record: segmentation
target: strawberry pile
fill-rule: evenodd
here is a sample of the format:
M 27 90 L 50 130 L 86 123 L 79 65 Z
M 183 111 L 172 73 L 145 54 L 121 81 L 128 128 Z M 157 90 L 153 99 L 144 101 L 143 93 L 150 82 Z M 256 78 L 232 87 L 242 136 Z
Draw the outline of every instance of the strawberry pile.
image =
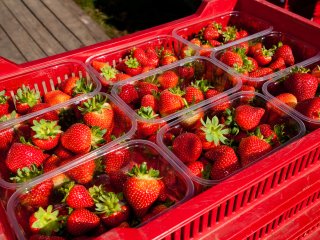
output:
M 190 46 L 184 45 L 181 49 L 177 50 L 172 46 L 167 46 L 164 42 L 162 46 L 154 46 L 150 45 L 138 47 L 133 47 L 127 51 L 122 55 L 122 61 L 120 61 L 114 66 L 102 59 L 94 59 L 91 63 L 92 67 L 101 74 L 102 78 L 100 78 L 102 85 L 107 87 L 115 83 L 126 79 L 149 71 L 158 67 L 170 64 L 186 57 L 194 56 L 195 52 Z
M 318 124 L 312 123 L 312 121 L 320 121 L 320 96 L 318 91 L 320 82 L 320 65 L 315 66 L 310 66 L 309 68 L 299 67 L 295 67 L 291 69 L 289 75 L 282 78 L 275 82 L 268 85 L 266 90 L 272 95 L 285 104 L 292 108 L 296 110 L 306 118 L 311 121 L 305 121 L 305 124 L 308 130 L 313 130 L 319 127 Z
M 136 143 L 130 146 L 121 148 L 112 152 L 107 153 L 96 159 L 89 159 L 85 162 L 35 186 L 26 193 L 19 196 L 19 204 L 16 209 L 16 216 L 19 223 L 28 237 L 33 240 L 42 239 L 46 236 L 57 237 L 53 239 L 69 239 L 75 237 L 83 237 L 80 239 L 87 239 L 92 236 L 97 236 L 116 227 L 128 228 L 137 226 L 148 221 L 182 199 L 186 192 L 186 185 L 183 179 L 175 169 L 151 146 Z
M 123 102 L 129 106 L 143 119 L 149 120 L 145 122 L 141 120 L 138 124 L 137 136 L 141 138 L 148 138 L 155 134 L 164 123 L 159 123 L 161 119 L 176 112 L 215 96 L 229 89 L 236 84 L 236 80 L 226 73 L 221 71 L 220 75 L 213 75 L 213 65 L 210 61 L 203 59 L 199 59 L 160 73 L 132 82 L 119 86 L 117 90 L 117 95 Z
M 292 49 L 289 45 L 278 41 L 278 44 L 268 48 L 260 41 L 251 41 L 249 42 L 244 42 L 234 47 L 229 48 L 221 53 L 217 55 L 218 60 L 242 74 L 251 78 L 257 78 L 265 76 L 294 65 L 295 59 Z
M 0 122 L 8 121 L 8 120 L 16 118 L 20 116 L 42 110 L 47 108 L 56 104 L 62 103 L 67 101 L 74 97 L 91 92 L 96 88 L 93 83 L 88 81 L 84 78 L 75 77 L 71 77 L 56 86 L 56 90 L 51 91 L 44 93 L 42 97 L 39 92 L 34 89 L 32 89 L 28 86 L 23 85 L 15 91 L 16 93 L 13 99 L 8 91 L 4 90 L 0 91 Z
M 230 97 L 217 105 L 213 104 L 205 108 L 206 110 L 201 109 L 190 117 L 183 117 L 178 124 L 173 125 L 165 131 L 162 137 L 162 141 L 175 155 L 181 162 L 185 164 L 191 173 L 200 178 L 211 180 L 220 180 L 224 179 L 231 174 L 256 161 L 298 134 L 299 130 L 299 126 L 296 121 L 268 102 L 261 97 L 249 92 L 244 92 L 239 96 L 230 100 Z M 277 114 L 281 112 L 281 117 Z
M 187 40 L 196 45 L 202 48 L 200 51 L 200 55 L 209 57 L 211 52 L 209 50 L 212 48 L 220 46 L 248 36 L 249 34 L 247 30 L 238 28 L 233 25 L 223 25 L 214 21 L 212 21 L 202 28 L 197 33 L 187 36 Z
M 1 175 L 3 179 L 16 183 L 21 183 L 68 163 L 88 152 L 98 148 L 127 132 L 131 129 L 131 121 L 106 95 L 98 94 L 93 97 L 85 99 L 60 109 L 49 111 L 20 123 L 11 128 L 0 131 L 0 165 Z M 36 104 L 34 107 L 41 106 Z

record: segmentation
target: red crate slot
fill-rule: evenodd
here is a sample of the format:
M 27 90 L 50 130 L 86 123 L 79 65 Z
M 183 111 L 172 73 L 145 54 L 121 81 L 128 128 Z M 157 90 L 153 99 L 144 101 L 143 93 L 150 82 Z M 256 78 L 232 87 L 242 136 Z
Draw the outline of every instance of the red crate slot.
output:
M 76 164 L 81 162 L 81 156 L 88 154 L 92 154 L 101 147 L 110 147 L 130 138 L 136 129 L 136 122 L 130 115 L 126 114 L 122 108 L 113 97 L 104 93 L 95 93 L 97 94 L 84 95 L 80 98 L 68 103 L 60 104 L 46 109 L 46 112 L 39 114 L 33 114 L 32 117 L 12 125 L 8 128 L 2 130 L 3 134 L 11 136 L 8 140 L 7 144 L 1 153 L 1 173 L 0 177 L 1 195 L 2 200 L 7 201 L 9 196 L 15 190 L 45 175 L 54 169 L 72 164 Z M 49 132 L 48 140 L 57 139 L 47 144 L 44 139 L 35 136 L 44 132 Z M 99 115 L 97 119 L 94 115 Z
M 147 224 L 151 221 L 164 214 L 168 213 L 179 206 L 193 195 L 193 186 L 191 180 L 172 161 L 159 147 L 149 141 L 139 140 L 134 140 L 119 145 L 112 149 L 104 148 L 94 155 L 88 156 L 82 159 L 81 163 L 68 168 L 60 169 L 51 174 L 40 179 L 33 184 L 24 189 L 19 190 L 10 198 L 7 209 L 9 218 L 16 234 L 19 239 L 25 239 L 33 235 L 31 229 L 25 225 L 31 215 L 41 207 L 45 209 L 49 206 L 54 207 L 63 214 L 67 214 L 66 226 L 62 221 L 60 231 L 66 237 L 77 236 L 82 235 L 82 237 L 96 236 L 108 231 L 120 225 L 121 223 L 126 222 L 126 228 L 134 227 L 138 228 Z M 53 181 L 62 174 L 71 178 L 59 187 L 64 187 L 71 186 L 65 202 L 61 203 L 64 196 L 53 192 L 45 197 L 48 197 L 46 203 L 41 205 L 27 201 L 31 194 L 35 194 L 36 189 L 42 184 L 49 181 Z M 85 208 L 90 211 L 96 221 L 94 227 L 91 227 L 91 231 L 75 232 L 71 226 L 73 217 L 64 211 L 68 206 L 74 208 L 74 211 Z M 104 170 L 83 178 L 78 175 L 73 175 L 74 171 L 80 171 L 79 168 L 84 168 L 83 172 L 92 168 L 88 166 L 100 159 L 101 164 L 106 167 Z M 82 196 L 80 200 L 86 201 L 86 205 L 75 201 L 76 197 L 73 193 L 77 191 L 76 186 L 86 189 L 87 197 Z M 131 177 L 125 174 L 129 171 L 136 175 L 138 180 L 127 180 Z M 132 190 L 132 185 L 137 186 L 140 184 L 143 189 Z M 123 162 L 116 166 L 111 163 L 118 160 Z M 160 185 L 160 181 L 164 184 L 161 193 L 158 189 Z M 149 189 L 141 180 L 153 185 Z M 114 212 L 119 214 L 119 219 L 113 218 Z M 111 195 L 112 191 L 119 199 Z M 117 205 L 121 206 L 121 209 L 116 210 Z M 126 180 L 121 185 L 121 179 Z M 145 164 L 145 170 L 141 167 Z M 155 170 L 159 173 L 155 176 Z M 132 191 L 139 191 L 136 194 Z M 158 211 L 159 206 L 162 208 Z M 141 181 L 138 183 L 134 181 Z

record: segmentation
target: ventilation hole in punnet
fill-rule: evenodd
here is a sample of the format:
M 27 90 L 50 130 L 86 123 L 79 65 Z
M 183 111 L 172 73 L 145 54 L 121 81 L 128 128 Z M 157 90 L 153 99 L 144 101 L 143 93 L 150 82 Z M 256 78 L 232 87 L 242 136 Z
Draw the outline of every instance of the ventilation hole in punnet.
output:
M 304 155 L 301 159 L 300 164 L 298 170 L 299 174 L 302 170 L 305 162 L 305 157 Z
M 199 221 L 198 231 L 199 233 L 203 232 L 203 216 L 200 216 Z
M 112 67 L 114 67 L 115 69 L 116 65 L 116 61 L 114 60 L 112 60 Z M 119 58 L 119 62 L 123 61 L 121 60 L 123 59 Z
M 211 209 L 208 213 L 207 218 L 208 216 L 207 226 L 208 228 L 212 226 L 212 220 L 211 222 L 212 216 L 212 211 Z
M 89 73 L 87 71 L 86 74 L 86 82 L 89 83 L 91 78 L 90 77 Z
M 248 197 L 248 201 L 246 202 L 250 203 L 252 201 L 252 197 L 254 194 L 255 186 L 252 186 L 250 189 L 249 196 Z
M 320 154 L 320 148 L 317 148 L 315 151 L 315 155 L 312 163 L 313 163 L 320 160 L 319 156 Z
M 180 233 L 180 240 L 186 239 L 185 236 L 185 227 L 182 227 Z M 171 239 L 172 237 L 175 238 L 175 235 L 171 235 Z
M 270 188 L 273 189 L 275 185 L 276 180 L 278 172 L 275 172 L 273 175 L 273 176 Z
M 194 222 L 193 220 L 190 224 L 189 234 L 190 238 L 193 238 L 194 234 Z
M 82 71 L 79 71 L 79 78 L 82 78 L 83 76 L 83 75 Z
M 299 204 L 295 206 L 294 211 L 294 216 L 297 212 L 299 207 Z
M 221 205 L 219 205 L 217 209 L 216 219 L 216 223 L 217 223 L 221 220 L 220 219 Z
M 39 89 L 38 84 L 34 84 L 34 88 L 36 92 L 40 93 Z
M 317 199 L 319 199 L 320 197 L 320 190 L 317 195 Z
M 234 199 L 233 205 L 232 212 L 236 212 L 238 209 L 237 209 L 238 195 L 236 195 L 235 194 Z
M 65 74 L 64 77 L 65 81 L 66 80 L 69 78 L 67 74 Z
M 274 230 L 276 226 L 277 219 L 274 219 L 272 223 L 271 229 L 269 230 Z
M 311 202 L 312 204 L 312 198 L 314 197 L 314 193 L 313 195 L 309 196 L 306 201 L 306 205 L 304 206 L 308 206 Z
M 284 174 L 284 169 L 283 167 L 280 171 L 280 172 L 278 180 L 278 184 L 279 186 L 282 182 L 282 178 Z
M 62 81 L 60 77 L 57 77 L 57 80 L 58 84 L 61 84 Z
M 311 165 L 314 158 L 315 152 L 316 151 L 311 151 L 309 154 L 308 160 L 305 166 L 307 168 Z
M 265 228 L 266 230 L 265 229 L 265 234 L 268 234 L 270 230 L 270 224 L 271 223 L 267 224 Z
M 297 159 L 294 163 L 294 167 L 292 172 L 292 176 L 295 176 L 297 170 L 299 166 L 298 167 L 299 161 L 299 159 Z
M 11 90 L 10 93 L 11 97 L 15 106 L 16 103 L 16 100 L 14 92 Z
M 302 170 L 306 169 L 308 166 L 310 157 L 310 153 L 306 155 L 305 155 L 303 159 L 304 160 L 303 163 L 303 169 Z
M 314 194 L 312 198 L 312 203 L 316 201 L 317 199 L 318 192 L 314 193 Z
M 292 166 L 293 166 L 291 162 L 288 166 L 286 173 L 285 180 L 287 180 L 292 172 Z
M 247 193 L 247 190 L 245 190 L 243 194 L 241 202 L 241 206 L 239 207 L 243 207 L 244 206 Z
M 268 189 L 267 186 L 268 182 L 270 181 L 270 177 L 269 177 L 265 179 L 264 182 L 264 183 L 261 194 L 264 195 Z
M 283 219 L 283 215 L 284 214 L 280 215 L 278 222 L 277 226 L 278 224 L 278 226 L 282 223 Z
M 226 203 L 224 211 L 224 217 L 228 217 L 228 209 L 230 202 L 230 200 L 227 200 Z
M 257 199 L 262 191 L 262 182 L 259 182 L 257 186 L 256 192 L 254 198 L 255 199 Z
M 55 90 L 55 87 L 54 82 L 51 78 L 49 82 L 50 82 L 51 91 Z

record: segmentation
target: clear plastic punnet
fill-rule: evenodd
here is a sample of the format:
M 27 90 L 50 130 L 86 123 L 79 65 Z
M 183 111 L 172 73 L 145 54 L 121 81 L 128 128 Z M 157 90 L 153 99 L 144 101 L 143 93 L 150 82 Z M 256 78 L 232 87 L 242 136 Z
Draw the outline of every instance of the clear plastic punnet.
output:
M 0 129 L 15 122 L 22 121 L 35 112 L 42 112 L 46 111 L 45 108 L 64 102 L 70 102 L 75 99 L 79 99 L 80 95 L 97 92 L 101 89 L 101 85 L 97 78 L 92 74 L 89 71 L 85 64 L 79 61 L 70 59 L 49 64 L 44 64 L 39 67 L 27 68 L 17 74 L 15 73 L 1 77 L 0 80 L 0 95 L 1 101 L 0 106 L 2 110 L 0 114 Z M 42 107 L 35 107 L 39 103 L 46 104 Z
M 65 166 L 17 190 L 10 199 L 7 206 L 8 216 L 18 239 L 28 239 L 35 234 L 32 226 L 24 223 L 34 216 L 41 218 L 38 212 L 45 210 L 56 214 L 57 218 L 47 218 L 57 230 L 40 229 L 38 234 L 57 235 L 65 238 L 78 237 L 88 238 L 102 236 L 110 230 L 117 227 L 133 228 L 138 229 L 161 215 L 168 213 L 189 199 L 193 196 L 193 185 L 191 179 L 155 144 L 149 141 L 141 140 L 133 140 L 117 145 L 112 148 L 104 147 L 82 158 L 81 163 L 73 163 L 69 166 Z M 133 175 L 139 171 L 141 177 L 143 173 L 143 166 L 149 175 L 139 178 L 149 182 L 148 186 L 142 185 L 144 190 L 134 197 L 133 191 L 138 191 L 137 188 L 130 187 L 135 177 L 126 174 L 130 171 Z M 49 192 L 43 193 L 41 203 L 32 201 L 30 197 L 36 194 L 37 190 L 47 184 L 52 186 Z M 87 213 L 94 221 L 87 225 L 85 220 L 74 222 L 75 216 L 79 216 L 80 211 Z M 139 197 L 141 202 L 145 202 L 142 208 L 138 206 L 133 199 Z M 80 188 L 83 195 L 79 197 L 74 194 Z M 57 183 L 62 176 L 66 177 L 65 181 Z M 153 189 L 161 186 L 161 192 Z M 81 202 L 74 201 L 77 197 Z M 111 162 L 119 160 L 117 164 Z
M 263 161 L 264 158 L 303 136 L 305 132 L 305 127 L 302 121 L 287 111 L 275 102 L 270 100 L 263 95 L 258 93 L 242 91 L 226 97 L 184 115 L 172 122 L 162 127 L 158 133 L 157 138 L 157 142 L 176 163 L 191 176 L 195 184 L 196 192 L 200 192 L 210 186 L 216 185 L 245 168 L 249 167 L 258 161 Z
M 125 108 L 127 112 L 140 122 L 154 124 L 165 123 L 216 100 L 235 92 L 240 89 L 241 83 L 238 78 L 222 67 L 220 73 L 214 73 L 213 69 L 217 66 L 211 59 L 200 56 L 196 56 L 184 59 L 170 65 L 159 68 L 149 72 L 143 75 L 134 77 L 128 80 L 117 83 L 112 89 L 111 93 Z M 150 117 L 140 113 L 143 108 L 151 108 L 152 116 Z M 146 95 L 155 97 L 155 105 L 151 104 L 147 101 L 145 102 Z
M 233 71 L 241 76 L 243 85 L 250 85 L 260 90 L 263 84 L 267 81 L 279 75 L 283 71 L 295 65 L 299 64 L 304 65 L 317 60 L 319 56 L 319 49 L 308 43 L 283 32 L 274 31 L 269 34 L 252 39 L 247 42 L 243 42 L 239 44 L 236 44 L 226 49 L 218 51 L 212 53 L 212 58 L 218 61 L 218 64 L 223 66 Z M 238 63 L 234 63 L 237 65 L 230 65 L 233 63 L 227 63 L 227 58 L 223 56 L 226 51 L 237 52 L 242 56 L 243 64 L 240 68 Z
M 320 108 L 319 82 L 320 76 L 320 55 L 316 61 L 298 65 L 289 69 L 277 77 L 268 82 L 263 85 L 262 90 L 265 95 L 277 101 L 300 119 L 302 119 L 306 126 L 307 130 L 312 131 L 320 127 L 320 120 L 319 116 Z
M 173 36 L 167 35 L 156 36 L 150 37 L 124 44 L 118 47 L 108 49 L 97 53 L 86 60 L 86 64 L 88 67 L 100 81 L 104 90 L 109 91 L 115 83 L 137 75 L 139 75 L 155 68 L 170 64 L 174 62 L 197 54 L 196 50 L 189 44 L 183 43 Z
M 191 44 L 202 54 L 210 54 L 211 51 L 217 51 L 243 41 L 245 41 L 262 36 L 272 31 L 273 27 L 267 22 L 254 15 L 239 11 L 232 11 L 211 17 L 203 18 L 193 22 L 187 25 L 181 26 L 173 30 L 173 35 L 183 42 Z M 207 27 L 212 25 L 217 27 L 215 27 L 220 33 L 213 38 L 204 36 L 204 33 Z M 245 35 L 237 34 L 235 31 L 234 26 L 238 32 L 242 30 L 246 31 Z M 200 46 L 194 41 L 195 37 L 199 39 L 201 43 Z M 216 24 L 221 24 L 221 26 L 217 26 Z
M 136 121 L 122 109 L 121 105 L 110 95 L 103 93 L 93 93 L 80 96 L 72 101 L 67 102 L 47 108 L 45 112 L 32 114 L 23 121 L 7 124 L 7 127 L 0 130 L 1 142 L 1 165 L 0 178 L 1 194 L 6 201 L 12 191 L 32 181 L 42 177 L 48 173 L 64 165 L 81 162 L 81 157 L 92 152 L 96 151 L 103 146 L 110 147 L 130 138 L 136 129 Z

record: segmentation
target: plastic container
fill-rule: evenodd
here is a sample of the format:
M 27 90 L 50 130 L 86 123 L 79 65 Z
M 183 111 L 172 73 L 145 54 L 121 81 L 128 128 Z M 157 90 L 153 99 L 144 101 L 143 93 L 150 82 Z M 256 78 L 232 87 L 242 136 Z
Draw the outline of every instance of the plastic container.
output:
M 241 85 L 240 81 L 226 70 L 222 70 L 219 76 L 213 74 L 212 69 L 216 66 L 214 62 L 208 58 L 205 57 L 195 56 L 180 61 L 167 66 L 165 66 L 149 72 L 141 76 L 137 76 L 128 80 L 120 82 L 113 87 L 112 91 L 112 95 L 125 107 L 127 112 L 131 114 L 134 118 L 141 122 L 152 123 L 162 123 L 170 121 L 173 119 L 185 114 L 220 98 L 236 91 L 240 89 Z M 122 90 L 123 86 L 130 84 L 135 86 L 142 82 L 148 81 L 151 79 L 157 79 L 162 74 L 169 71 L 174 71 L 180 77 L 179 69 L 188 64 L 192 64 L 195 70 L 195 74 L 187 80 L 182 81 L 180 80 L 177 85 L 181 90 L 185 90 L 191 83 L 201 79 L 206 79 L 211 86 L 219 92 L 208 99 L 205 99 L 194 104 L 189 104 L 182 109 L 173 111 L 169 115 L 162 114 L 160 109 L 156 114 L 159 114 L 158 118 L 148 119 L 141 117 L 137 114 L 136 110 L 140 108 L 140 97 L 135 105 L 126 104 L 123 99 L 120 98 L 119 94 Z M 159 87 L 159 93 L 163 92 L 163 88 Z
M 207 52 L 208 48 L 196 46 L 189 41 L 198 34 L 201 29 L 214 22 L 219 23 L 224 27 L 229 26 L 235 26 L 238 30 L 242 29 L 248 31 L 248 36 L 215 47 L 209 48 L 211 51 L 217 51 L 228 47 L 232 45 L 240 42 L 245 41 L 262 36 L 272 31 L 273 27 L 267 22 L 261 19 L 255 14 L 248 14 L 244 11 L 232 11 L 221 14 L 213 14 L 213 16 L 208 17 L 199 19 L 191 23 L 187 24 L 178 27 L 173 30 L 173 35 L 183 42 L 191 44 L 197 49 L 202 52 Z
M 7 149 L 3 150 L 2 153 L 0 186 L 4 189 L 1 193 L 2 199 L 7 200 L 11 192 L 4 191 L 6 190 L 14 190 L 33 180 L 40 178 L 52 169 L 48 162 L 47 170 L 43 173 L 38 174 L 21 182 L 15 180 L 11 182 L 10 178 L 12 176 L 5 160 L 10 155 L 10 159 L 17 152 L 17 143 L 22 135 L 25 139 L 25 141 L 29 141 L 34 145 L 36 144 L 32 139 L 32 131 L 30 128 L 33 124 L 34 119 L 40 121 L 40 117 L 48 116 L 49 113 L 52 114 L 59 112 L 59 120 L 58 125 L 60 125 L 62 131 L 62 135 L 67 131 L 76 123 L 84 123 L 81 125 L 87 125 L 86 128 L 90 128 L 92 133 L 93 125 L 85 121 L 82 114 L 77 108 L 80 104 L 83 108 L 83 103 L 94 100 L 95 98 L 96 104 L 98 96 L 105 100 L 108 105 L 108 109 L 112 109 L 113 117 L 114 120 L 110 123 L 113 127 L 111 131 L 104 130 L 102 136 L 104 140 L 100 142 L 101 138 L 92 137 L 91 147 L 90 151 L 96 151 L 102 146 L 111 147 L 131 137 L 136 129 L 136 121 L 126 114 L 119 103 L 110 95 L 103 93 L 92 94 L 84 95 L 79 98 L 75 99 L 71 102 L 67 102 L 47 108 L 44 114 L 35 113 L 31 115 L 23 121 L 7 124 L 7 128 L 0 131 L 10 131 L 16 129 L 12 139 L 7 146 Z M 81 146 L 80 142 L 74 143 L 75 145 L 68 146 L 65 144 L 61 144 L 61 135 L 59 141 L 55 148 L 47 149 L 41 147 L 44 156 L 41 154 L 42 163 L 37 168 L 43 168 L 50 156 L 56 155 L 62 159 L 74 159 L 70 162 L 81 163 L 81 156 L 87 153 L 88 149 L 81 148 L 77 150 L 72 147 Z M 28 157 L 30 153 L 25 148 L 23 153 L 19 153 L 20 158 Z M 56 162 L 58 161 L 50 160 L 57 168 Z M 33 153 L 32 157 L 36 158 L 37 153 Z M 83 127 L 81 133 L 85 131 Z M 12 150 L 14 145 L 16 150 Z M 93 144 L 93 140 L 96 142 Z M 61 149 L 61 145 L 64 147 Z
M 305 124 L 307 128 L 307 130 L 314 130 L 314 129 L 319 127 L 320 121 L 307 116 L 290 106 L 285 104 L 275 97 L 279 95 L 280 94 L 288 92 L 285 88 L 283 80 L 291 75 L 290 69 L 287 70 L 289 71 L 284 72 L 284 73 L 268 82 L 265 83 L 262 88 L 263 93 L 267 96 L 273 98 L 285 107 L 295 115 L 301 119 L 302 119 Z M 314 69 L 318 66 L 320 66 L 320 58 L 318 58 L 318 60 L 312 63 L 299 64 L 300 67 L 303 67 L 309 70 L 309 73 L 312 73 L 313 68 Z M 315 97 L 319 97 L 320 96 L 317 92 Z M 312 74 L 317 77 L 316 72 Z
M 312 45 L 306 42 L 286 33 L 274 31 L 266 35 L 248 41 L 249 46 L 254 43 L 260 42 L 268 49 L 272 48 L 273 45 L 278 45 L 278 42 L 283 42 L 281 43 L 291 46 L 294 57 L 294 64 L 307 64 L 310 62 L 314 61 L 318 58 L 317 54 L 319 54 L 319 49 Z M 258 89 L 262 88 L 263 83 L 273 78 L 278 76 L 284 70 L 280 70 L 260 77 L 251 77 L 241 74 L 243 84 L 254 86 Z M 212 53 L 212 57 L 217 60 L 219 64 L 229 69 L 233 69 L 234 72 L 237 73 L 233 68 L 226 65 L 219 60 L 222 54 L 227 50 L 232 49 L 235 45 L 227 49 L 225 49 Z M 263 67 L 267 67 L 271 64 L 263 66 Z M 291 66 L 286 65 L 287 68 Z
M 159 175 L 166 186 L 166 198 L 154 202 L 153 206 L 171 202 L 171 204 L 168 208 L 152 217 L 147 219 L 143 222 L 134 222 L 138 219 L 128 221 L 128 223 L 137 225 L 134 227 L 137 229 L 160 216 L 169 213 L 175 208 L 179 206 L 193 196 L 193 186 L 191 181 L 181 169 L 156 145 L 151 142 L 143 140 L 133 140 L 116 146 L 113 148 L 104 147 L 94 153 L 82 158 L 81 163 L 71 165 L 60 169 L 47 175 L 47 176 L 34 182 L 15 192 L 8 202 L 7 210 L 9 218 L 18 239 L 26 239 L 28 235 L 28 229 L 23 229 L 23 225 L 21 221 L 28 219 L 33 210 L 37 210 L 37 208 L 32 208 L 28 210 L 28 206 L 23 206 L 21 200 L 23 195 L 42 182 L 49 179 L 49 180 L 61 174 L 68 174 L 75 167 L 79 168 L 82 164 L 86 164 L 94 159 L 102 159 L 101 163 L 107 163 L 105 157 L 111 154 L 119 154 L 126 150 L 130 152 L 129 160 L 121 165 L 118 170 L 111 171 L 108 175 L 104 170 L 93 177 L 91 181 L 87 182 L 82 185 L 88 188 L 94 185 L 98 186 L 102 184 L 107 191 L 122 192 L 118 187 L 118 182 L 112 181 L 111 173 L 120 173 L 124 174 L 131 169 L 133 165 L 146 162 L 149 170 L 150 167 L 160 171 Z M 59 203 L 60 198 L 56 194 L 56 198 L 51 197 L 48 204 Z M 18 220 L 17 214 L 23 214 L 24 218 Z M 146 215 L 152 211 L 150 207 Z M 133 214 L 133 209 L 130 209 L 132 216 Z M 103 232 L 96 231 L 98 235 Z M 89 208 L 94 212 L 93 208 Z M 73 179 L 78 184 L 77 180 Z
M 88 85 L 92 83 L 92 93 L 100 92 L 99 91 L 101 87 L 100 83 L 93 74 L 90 73 L 86 66 L 82 62 L 75 60 L 71 60 L 59 61 L 52 63 L 48 64 L 44 64 L 39 67 L 34 68 L 34 67 L 27 68 L 19 74 L 14 73 L 0 78 L 1 87 L 0 88 L 0 92 L 5 90 L 7 96 L 9 96 L 12 98 L 14 106 L 11 106 L 12 110 L 16 110 L 16 105 L 15 97 L 17 94 L 17 90 L 23 86 L 23 85 L 39 93 L 41 97 L 41 102 L 44 102 L 43 96 L 47 93 L 58 89 L 60 83 L 65 82 L 68 78 L 75 77 L 84 78 Z M 0 121 L 0 130 L 10 125 L 19 121 L 23 121 L 30 117 L 31 113 L 27 113 L 25 114 L 20 114 L 21 117 L 10 120 L 3 122 Z M 82 97 L 78 95 L 72 96 L 72 98 L 65 102 L 69 103 L 78 99 Z M 43 109 L 38 112 L 45 112 L 47 109 Z
M 256 163 L 260 161 L 268 155 L 275 153 L 281 148 L 285 147 L 303 136 L 305 132 L 305 128 L 301 120 L 300 120 L 276 104 L 270 101 L 262 94 L 250 92 L 239 92 L 225 98 L 221 99 L 187 114 L 161 128 L 157 136 L 157 142 L 177 164 L 189 174 L 198 188 L 195 188 L 199 191 L 206 189 L 206 187 L 215 185 L 224 181 L 233 175 L 253 166 Z M 240 129 L 239 133 L 235 134 L 232 133 L 238 122 L 232 122 L 229 126 L 225 124 L 222 126 L 222 129 L 230 128 L 229 134 L 225 132 L 223 136 L 229 139 L 225 144 L 231 143 L 234 149 L 238 149 L 241 140 L 256 132 L 256 128 L 262 124 L 269 124 L 273 130 L 276 125 L 285 127 L 281 130 L 285 133 L 286 139 L 271 140 L 273 147 L 264 153 L 256 155 L 250 160 L 244 160 L 239 154 L 239 150 L 234 150 L 238 160 L 232 166 L 223 168 L 216 173 L 210 176 L 211 167 L 210 163 L 213 167 L 213 159 L 206 155 L 214 145 L 208 146 L 206 142 L 206 135 L 203 134 L 202 146 L 200 155 L 195 161 L 200 162 L 204 162 L 204 172 L 208 171 L 209 175 L 207 178 L 200 175 L 194 175 L 188 167 L 189 160 L 179 158 L 176 153 L 170 150 L 175 140 L 168 140 L 168 136 L 174 139 L 184 133 L 192 133 L 197 135 L 202 140 L 201 132 L 205 132 L 199 128 L 204 125 L 200 122 L 201 117 L 206 123 L 208 119 L 212 121 L 215 117 L 220 125 L 223 121 L 227 122 L 229 118 L 224 112 L 227 107 L 233 112 L 232 108 L 236 108 L 243 105 L 249 105 L 258 108 L 262 108 L 266 109 L 258 124 L 253 128 L 245 131 Z M 279 111 L 283 114 L 280 118 L 278 115 L 273 115 L 273 111 Z M 224 145 L 219 140 L 220 145 Z M 193 119 L 199 119 L 197 120 L 190 121 Z M 209 171 L 205 168 L 209 167 Z M 264 139 L 269 138 L 265 136 Z
M 86 64 L 88 67 L 95 75 L 106 89 L 106 91 L 114 85 L 115 81 L 107 80 L 104 77 L 101 72 L 93 67 L 93 62 L 96 61 L 107 63 L 111 66 L 115 68 L 121 62 L 129 58 L 130 52 L 133 48 L 140 48 L 144 50 L 150 47 L 156 49 L 157 53 L 161 55 L 161 50 L 165 48 L 166 49 L 171 49 L 175 57 L 175 61 L 185 58 L 185 54 L 184 51 L 187 50 L 190 52 L 186 53 L 192 56 L 196 54 L 196 50 L 191 46 L 180 41 L 174 37 L 169 35 L 158 35 L 160 36 L 155 36 L 144 38 L 140 40 L 135 41 L 124 44 L 115 48 L 110 48 L 103 51 L 98 52 L 86 60 Z M 156 67 L 163 66 L 164 62 L 159 61 Z M 124 71 L 119 70 L 120 73 Z M 143 74 L 142 72 L 138 75 Z

